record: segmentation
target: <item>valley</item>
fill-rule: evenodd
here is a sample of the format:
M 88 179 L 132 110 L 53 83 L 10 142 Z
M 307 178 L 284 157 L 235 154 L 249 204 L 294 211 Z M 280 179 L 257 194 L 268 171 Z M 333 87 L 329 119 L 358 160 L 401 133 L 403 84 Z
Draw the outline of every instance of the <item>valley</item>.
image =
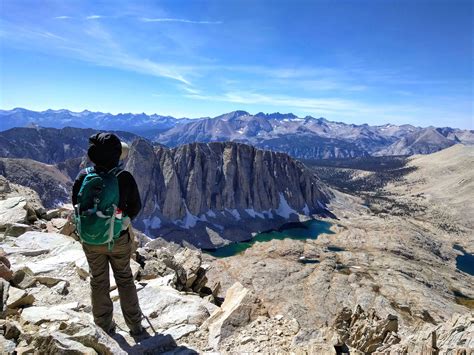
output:
M 218 351 L 222 353 L 254 351 L 312 353 L 333 353 L 345 347 L 355 353 L 380 351 L 422 353 L 435 349 L 430 334 L 436 332 L 436 349 L 472 349 L 473 327 L 474 278 L 472 274 L 474 177 L 474 151 L 472 146 L 457 144 L 432 154 L 408 156 L 364 156 L 340 159 L 295 159 L 283 153 L 261 150 L 246 144 L 234 142 L 192 143 L 170 148 L 133 135 L 124 135 L 132 147 L 124 167 L 136 176 L 144 208 L 135 222 L 138 248 L 133 265 L 140 300 L 154 327 L 170 337 L 137 343 L 125 333 L 123 320 L 116 314 L 120 326 L 119 337 L 99 336 L 102 349 L 116 353 L 127 347 L 137 347 L 138 354 L 154 349 L 177 351 Z M 0 218 L 3 255 L 11 264 L 12 279 L 3 286 L 11 295 L 22 292 L 21 302 L 9 303 L 6 324 L 17 327 L 22 335 L 11 340 L 14 344 L 56 351 L 67 338 L 73 348 L 92 346 L 83 338 L 75 337 L 74 319 L 81 319 L 79 329 L 98 332 L 88 317 L 89 299 L 74 304 L 77 295 L 87 291 L 87 270 L 78 244 L 74 240 L 74 228 L 66 219 L 70 211 L 67 201 L 72 178 L 86 160 L 84 156 L 89 131 L 73 130 L 82 139 L 75 142 L 67 138 L 70 131 L 63 129 L 56 154 L 48 150 L 48 142 L 57 130 L 25 128 L 32 140 L 28 145 L 18 145 L 18 135 L 2 140 L 4 156 L 0 161 L 3 191 Z M 61 252 L 61 243 L 71 244 L 59 271 L 54 266 Z M 191 318 L 166 312 L 181 304 Z M 39 331 L 38 325 L 44 322 L 54 330 L 50 338 Z M 47 210 L 62 202 L 67 203 L 55 212 Z M 67 308 L 51 309 L 58 302 Z M 60 318 L 47 317 L 48 311 Z

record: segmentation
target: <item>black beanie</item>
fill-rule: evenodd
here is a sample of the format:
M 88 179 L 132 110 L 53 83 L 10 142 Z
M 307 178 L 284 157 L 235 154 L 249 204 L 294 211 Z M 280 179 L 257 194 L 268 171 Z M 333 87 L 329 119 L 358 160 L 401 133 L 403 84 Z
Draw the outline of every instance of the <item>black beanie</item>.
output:
M 118 166 L 120 157 L 122 150 L 120 139 L 116 135 L 109 133 L 99 133 L 92 135 L 89 139 L 89 143 L 88 154 L 89 158 L 97 167 L 101 167 L 111 169 Z

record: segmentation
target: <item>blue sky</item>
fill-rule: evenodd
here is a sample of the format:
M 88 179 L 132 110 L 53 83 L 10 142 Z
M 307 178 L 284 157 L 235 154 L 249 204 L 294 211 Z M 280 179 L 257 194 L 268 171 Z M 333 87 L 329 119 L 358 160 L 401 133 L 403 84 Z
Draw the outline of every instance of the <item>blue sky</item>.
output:
M 199 1 L 74 1 L 68 0 L 44 1 L 2 0 L 0 4 L 0 43 L 1 47 L 0 86 L 0 108 L 7 109 L 18 107 L 39 110 L 64 108 L 76 111 L 88 110 L 108 112 L 141 112 L 187 117 L 213 116 L 239 108 L 251 112 L 292 112 L 300 116 L 310 115 L 350 123 L 382 124 L 386 123 L 445 126 L 473 129 L 473 2 L 469 0 L 347 0 Z

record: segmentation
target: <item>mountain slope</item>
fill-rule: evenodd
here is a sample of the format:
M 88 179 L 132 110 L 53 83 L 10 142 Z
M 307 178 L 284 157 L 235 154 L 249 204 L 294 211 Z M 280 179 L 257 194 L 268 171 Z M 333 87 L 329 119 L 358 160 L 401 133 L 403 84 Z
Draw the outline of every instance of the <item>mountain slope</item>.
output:
M 0 131 L 16 127 L 25 127 L 29 125 L 56 128 L 72 127 L 83 128 L 92 128 L 98 130 L 122 130 L 142 134 L 155 134 L 173 127 L 179 123 L 185 123 L 188 119 L 179 120 L 173 117 L 169 116 L 138 114 L 133 114 L 129 113 L 113 115 L 108 113 L 84 111 L 80 112 L 72 112 L 68 110 L 49 110 L 37 112 L 19 108 L 11 110 L 0 110 Z
M 397 184 L 395 183 L 388 188 L 393 195 L 402 200 L 415 201 L 426 206 L 432 220 L 447 229 L 460 230 L 468 230 L 470 234 L 474 228 L 474 220 L 471 215 L 474 210 L 474 147 L 457 144 L 441 151 L 427 155 L 415 155 L 409 159 L 408 165 L 413 171 L 404 177 L 403 183 Z M 470 244 L 470 249 L 474 249 L 474 240 L 464 239 L 465 244 Z
M 433 153 L 451 146 L 460 141 L 458 140 L 451 140 L 444 136 L 437 130 L 433 128 L 427 128 L 420 131 L 414 132 L 402 138 L 388 147 L 376 153 L 376 155 L 403 155 L 426 154 Z
M 48 128 L 41 128 L 14 128 L 6 131 L 0 132 L 0 157 L 15 158 L 24 158 L 31 159 L 48 164 L 52 164 L 65 161 L 65 160 L 82 156 L 86 153 L 88 145 L 88 138 L 98 130 L 93 129 L 84 129 L 67 127 L 62 129 Z M 134 134 L 125 132 L 115 132 L 124 141 L 129 142 L 138 137 Z
M 235 141 L 253 145 L 261 148 L 284 152 L 296 158 L 313 159 L 343 158 L 373 155 L 385 155 L 430 153 L 447 147 L 461 141 L 471 142 L 474 138 L 474 132 L 454 129 L 447 129 L 421 128 L 408 125 L 397 126 L 388 124 L 381 126 L 357 125 L 338 122 L 332 122 L 322 118 L 307 117 L 299 118 L 292 114 L 262 114 L 252 115 L 244 111 L 235 111 L 218 117 L 193 121 L 187 124 L 174 127 L 156 136 L 155 140 L 172 147 L 192 142 Z
M 18 159 L 0 158 L 0 173 L 11 182 L 23 186 L 28 187 L 37 192 L 43 205 L 47 208 L 51 208 L 63 203 L 68 202 L 72 186 L 72 182 L 70 178 L 59 171 L 57 167 L 39 162 L 29 159 Z

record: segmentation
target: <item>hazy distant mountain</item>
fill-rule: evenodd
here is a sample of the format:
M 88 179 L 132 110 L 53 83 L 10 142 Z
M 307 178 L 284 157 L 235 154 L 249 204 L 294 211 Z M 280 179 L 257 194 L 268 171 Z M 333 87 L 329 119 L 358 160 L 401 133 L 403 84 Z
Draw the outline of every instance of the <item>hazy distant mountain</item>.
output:
M 439 129 L 415 127 L 411 125 L 403 125 L 399 126 L 389 124 L 378 126 L 347 124 L 340 122 L 332 122 L 325 119 L 308 116 L 304 118 L 299 118 L 292 114 L 261 114 L 252 115 L 244 111 L 236 111 L 213 118 L 192 121 L 184 125 L 177 126 L 157 135 L 154 139 L 170 147 L 193 142 L 235 141 L 251 144 L 257 147 L 284 152 L 298 158 L 315 159 L 338 158 L 386 154 L 425 154 L 434 152 L 459 142 L 470 143 L 474 141 L 474 132 L 450 128 Z
M 12 110 L 0 110 L 0 130 L 4 130 L 16 127 L 24 127 L 34 125 L 43 127 L 62 128 L 67 127 L 90 128 L 101 130 L 109 130 L 134 132 L 145 136 L 158 134 L 160 132 L 175 126 L 179 123 L 185 123 L 190 121 L 187 119 L 177 119 L 173 117 L 167 116 L 139 114 L 133 114 L 129 113 L 113 115 L 109 113 L 93 112 L 87 110 L 80 112 L 72 112 L 68 110 L 48 110 L 40 112 L 31 111 L 21 108 L 16 108 Z
M 30 125 L 61 128 L 65 126 L 88 127 L 100 130 L 121 130 L 131 132 L 171 147 L 194 142 L 232 141 L 250 144 L 260 148 L 287 153 L 296 158 L 313 159 L 342 158 L 376 155 L 423 154 L 435 152 L 456 143 L 474 144 L 474 131 L 451 128 L 417 127 L 410 125 L 397 125 L 387 124 L 378 126 L 347 124 L 309 116 L 300 118 L 291 113 L 260 113 L 252 115 L 245 111 L 235 111 L 212 118 L 186 119 L 178 119 L 168 116 L 137 114 L 122 114 L 114 115 L 97 112 L 84 111 L 79 113 L 63 110 L 36 112 L 18 108 L 10 111 L 0 111 L 0 129 Z

